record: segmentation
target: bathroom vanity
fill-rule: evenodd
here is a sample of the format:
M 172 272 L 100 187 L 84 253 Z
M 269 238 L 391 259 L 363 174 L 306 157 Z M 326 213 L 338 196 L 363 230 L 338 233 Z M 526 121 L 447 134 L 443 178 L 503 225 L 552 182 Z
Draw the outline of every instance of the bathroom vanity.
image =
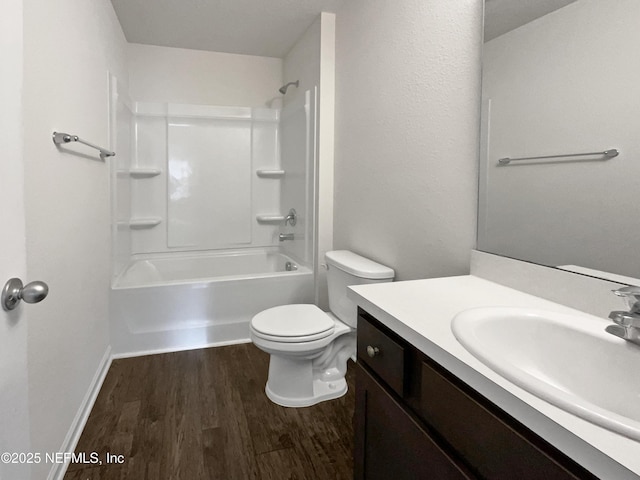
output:
M 355 479 L 459 479 L 472 478 L 501 479 L 640 479 L 640 442 L 599 427 L 540 399 L 510 382 L 487 367 L 462 347 L 451 331 L 451 320 L 460 311 L 482 306 L 518 306 L 567 313 L 575 310 L 472 276 L 401 282 L 382 285 L 352 287 L 350 297 L 359 304 L 355 434 Z

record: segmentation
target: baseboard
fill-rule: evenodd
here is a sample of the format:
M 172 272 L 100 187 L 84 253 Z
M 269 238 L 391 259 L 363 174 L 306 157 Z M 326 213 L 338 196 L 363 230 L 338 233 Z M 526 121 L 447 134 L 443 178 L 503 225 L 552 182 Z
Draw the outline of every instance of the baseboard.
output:
M 219 347 L 231 345 L 242 344 L 251 342 L 250 338 L 243 338 L 241 339 L 208 343 L 196 346 L 174 347 L 138 351 L 113 354 L 111 358 L 114 359 L 130 358 L 149 355 L 168 353 L 214 347 Z
M 101 388 L 111 364 L 112 358 L 111 351 L 111 347 L 109 344 L 101 360 L 93 379 L 67 434 L 59 451 L 62 452 L 74 452 L 87 421 Z M 58 464 L 54 464 L 49 473 L 46 480 L 62 480 L 68 467 L 68 462 Z

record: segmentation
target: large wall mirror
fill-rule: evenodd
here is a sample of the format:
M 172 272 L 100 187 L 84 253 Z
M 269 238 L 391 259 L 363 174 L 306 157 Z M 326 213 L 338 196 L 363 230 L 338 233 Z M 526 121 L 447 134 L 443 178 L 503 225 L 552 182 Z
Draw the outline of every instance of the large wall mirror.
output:
M 640 39 L 640 0 L 538 0 L 485 0 L 485 41 L 483 55 L 483 98 L 478 245 L 478 250 L 632 284 L 640 277 L 640 57 L 637 52 Z M 505 158 L 514 159 L 502 165 L 499 161 Z M 615 275 L 633 278 L 623 280 Z

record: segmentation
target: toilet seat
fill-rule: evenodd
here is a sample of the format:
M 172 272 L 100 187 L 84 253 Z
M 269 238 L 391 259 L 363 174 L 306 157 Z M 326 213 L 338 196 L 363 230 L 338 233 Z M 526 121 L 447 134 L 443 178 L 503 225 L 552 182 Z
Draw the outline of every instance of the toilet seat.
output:
M 291 343 L 303 343 L 322 339 L 330 336 L 334 333 L 335 325 L 334 319 L 315 305 L 307 304 L 296 304 L 274 307 L 263 311 L 254 316 L 251 322 L 251 331 L 257 337 L 274 342 Z

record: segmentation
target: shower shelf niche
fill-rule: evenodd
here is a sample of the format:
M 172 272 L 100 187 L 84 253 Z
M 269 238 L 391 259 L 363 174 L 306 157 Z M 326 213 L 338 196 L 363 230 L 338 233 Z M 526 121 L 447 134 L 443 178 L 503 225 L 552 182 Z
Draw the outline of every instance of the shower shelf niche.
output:
M 285 170 L 277 169 L 257 169 L 256 172 L 257 176 L 263 178 L 280 178 L 284 176 L 285 174 Z
M 135 167 L 130 169 L 129 173 L 132 178 L 149 178 L 157 176 L 163 172 L 159 169 L 143 167 Z
M 143 178 L 150 178 L 161 174 L 162 172 L 161 170 L 153 168 L 143 168 L 145 167 L 135 168 L 128 169 L 118 169 L 117 172 L 118 177 L 124 177 L 129 176 L 136 179 Z
M 162 219 L 158 217 L 147 217 L 143 218 L 132 218 L 128 224 L 130 229 L 141 229 L 152 228 L 158 225 L 162 222 Z
M 286 216 L 282 215 L 258 215 L 257 214 L 256 219 L 259 223 L 280 223 L 284 221 Z

